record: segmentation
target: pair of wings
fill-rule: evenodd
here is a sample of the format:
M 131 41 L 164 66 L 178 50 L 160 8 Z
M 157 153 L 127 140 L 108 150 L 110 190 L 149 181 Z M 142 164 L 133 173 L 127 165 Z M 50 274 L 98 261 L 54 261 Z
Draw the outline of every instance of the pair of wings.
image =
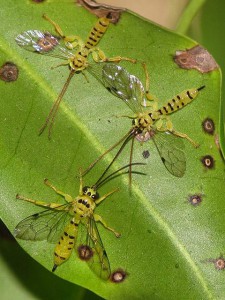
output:
M 136 114 L 143 112 L 144 107 L 146 102 L 145 94 L 145 90 L 140 80 L 136 76 L 129 74 L 127 70 L 121 66 L 114 63 L 100 63 L 93 67 L 90 65 L 87 70 L 94 76 L 114 95 L 119 98 L 123 100 L 132 111 Z M 177 177 L 181 177 L 184 175 L 186 168 L 186 159 L 184 151 L 184 144 L 182 139 L 168 132 L 162 132 L 155 130 L 155 133 L 152 137 L 160 156 L 162 161 L 169 172 L 173 175 Z
M 57 243 L 64 231 L 64 229 L 71 219 L 71 217 L 68 212 L 70 204 L 68 203 L 60 207 L 66 210 L 60 210 L 48 209 L 32 215 L 19 222 L 14 231 L 14 236 L 21 239 L 26 240 L 37 241 L 46 240 L 52 243 Z M 93 216 L 88 218 L 85 223 L 78 226 L 86 228 L 83 230 L 78 229 L 82 233 L 79 239 L 80 243 L 87 246 L 92 250 L 93 255 L 87 262 L 92 271 L 99 277 L 103 279 L 103 280 L 107 280 L 111 274 L 109 261 L 105 250 L 98 231 L 95 220 L 94 220 Z M 76 250 L 78 249 L 79 245 L 77 245 L 78 240 L 76 236 Z
M 136 114 L 143 111 L 143 104 L 145 104 L 145 90 L 140 80 L 135 76 L 130 74 L 121 66 L 114 63 L 98 63 L 93 65 L 89 64 L 87 70 L 105 86 L 111 93 L 125 102 L 132 111 Z M 17 44 L 26 50 L 38 53 L 44 55 L 48 55 L 66 60 L 67 60 L 75 55 L 65 46 L 64 41 L 48 32 L 44 32 L 37 30 L 28 30 L 16 37 Z M 154 135 L 153 140 L 156 146 L 160 156 L 167 170 L 173 175 L 177 177 L 181 177 L 184 175 L 186 168 L 186 161 L 183 143 L 181 139 L 171 134 L 170 135 L 164 132 L 158 132 Z M 46 51 L 45 43 L 42 41 L 46 41 L 49 51 Z

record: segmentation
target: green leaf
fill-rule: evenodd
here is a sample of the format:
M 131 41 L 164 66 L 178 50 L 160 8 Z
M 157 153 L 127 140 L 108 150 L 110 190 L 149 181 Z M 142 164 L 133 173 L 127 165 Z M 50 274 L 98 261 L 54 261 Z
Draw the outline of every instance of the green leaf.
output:
M 223 16 L 225 8 L 225 2 L 218 0 L 212 1 L 207 1 L 195 18 L 189 30 L 189 35 L 194 38 L 198 40 L 203 46 L 207 48 L 214 57 L 221 68 L 222 73 L 224 74 L 225 70 L 223 49 L 225 48 L 225 41 L 223 38 L 223 30 L 220 29 L 225 28 L 225 20 Z M 221 100 L 220 119 L 220 141 L 221 151 L 223 152 L 223 156 L 225 156 L 225 146 L 224 133 L 225 131 L 224 126 L 225 106 L 225 102 Z M 225 91 L 225 86 L 224 77 L 221 78 L 222 84 L 221 88 L 223 96 Z M 212 21 L 208 22 L 209 18 Z
M 158 97 L 161 104 L 183 90 L 195 87 L 206 86 L 195 101 L 170 117 L 177 131 L 186 133 L 201 145 L 197 150 L 185 140 L 185 148 L 187 168 L 185 176 L 178 179 L 167 173 L 151 140 L 142 146 L 135 142 L 134 160 L 148 163 L 143 167 L 135 167 L 136 170 L 147 173 L 146 177 L 134 174 L 132 193 L 128 189 L 128 177 L 121 176 L 104 185 L 99 191 L 101 196 L 117 187 L 121 189 L 100 205 L 95 211 L 102 216 L 110 226 L 121 233 L 121 239 L 116 239 L 113 234 L 99 226 L 100 233 L 111 264 L 112 272 L 120 268 L 128 274 L 124 282 L 117 284 L 102 281 L 93 274 L 85 262 L 79 261 L 74 252 L 68 262 L 57 268 L 56 275 L 73 283 L 89 289 L 105 299 L 220 299 L 225 297 L 223 272 L 218 272 L 210 260 L 219 257 L 224 248 L 223 232 L 225 223 L 223 213 L 224 165 L 213 136 L 205 133 L 202 128 L 202 121 L 209 117 L 214 121 L 217 134 L 219 129 L 220 85 L 220 70 L 204 74 L 194 70 L 180 69 L 173 60 L 176 50 L 183 50 L 197 45 L 194 41 L 173 33 L 129 13 L 124 13 L 117 26 L 111 25 L 99 45 L 109 57 L 120 55 L 135 58 L 146 62 L 150 73 L 151 93 Z M 16 35 L 28 29 L 52 30 L 51 25 L 40 17 L 45 13 L 58 23 L 67 35 L 76 34 L 85 39 L 96 19 L 81 7 L 76 6 L 73 1 L 47 1 L 37 4 L 22 0 L 15 4 L 13 0 L 3 0 L 1 14 L 1 33 L 0 37 L 1 65 L 10 60 L 19 67 L 19 78 L 13 82 L 0 82 L 0 88 L 2 107 L 0 114 L 0 145 L 1 191 L 0 216 L 11 232 L 22 219 L 41 210 L 33 205 L 14 199 L 17 193 L 33 198 L 50 202 L 63 201 L 49 189 L 43 185 L 43 179 L 48 178 L 56 187 L 76 197 L 79 188 L 78 171 L 80 167 L 84 169 L 106 149 L 114 144 L 131 126 L 130 120 L 114 116 L 131 114 L 128 107 L 120 100 L 112 96 L 95 79 L 88 75 L 88 83 L 81 74 L 74 77 L 60 107 L 53 130 L 52 138 L 49 142 L 46 132 L 41 136 L 36 135 L 68 75 L 68 67 L 62 67 L 50 70 L 61 61 L 51 58 L 33 54 L 19 48 L 14 41 Z M 52 269 L 54 245 L 45 242 L 31 242 L 18 240 L 19 244 L 36 260 L 48 270 Z M 98 178 L 111 159 L 110 154 L 85 176 L 85 184 L 93 184 Z M 125 67 L 144 81 L 143 71 L 140 64 L 123 63 Z M 213 169 L 206 169 L 200 159 L 205 155 L 212 155 L 216 163 Z M 129 159 L 129 150 L 127 146 L 117 163 L 117 167 L 127 164 Z M 197 193 L 203 200 L 197 207 L 191 205 L 188 199 Z M 142 155 L 143 150 L 150 150 L 150 157 L 145 160 Z M 23 266 L 18 258 L 18 267 Z

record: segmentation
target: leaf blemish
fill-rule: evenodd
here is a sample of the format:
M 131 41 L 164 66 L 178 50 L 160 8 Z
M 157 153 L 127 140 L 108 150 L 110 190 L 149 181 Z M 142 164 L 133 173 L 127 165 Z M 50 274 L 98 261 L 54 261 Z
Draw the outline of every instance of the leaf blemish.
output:
M 142 152 L 143 158 L 147 159 L 150 155 L 149 151 L 147 150 L 145 150 Z
M 186 69 L 195 69 L 202 73 L 207 73 L 211 71 L 215 70 L 219 68 L 218 64 L 216 62 L 209 52 L 201 46 L 198 45 L 186 50 L 185 51 L 181 50 L 176 51 L 174 58 L 175 63 L 181 68 Z
M 214 133 L 215 127 L 214 122 L 211 118 L 208 118 L 204 119 L 202 123 L 202 127 L 204 131 L 205 132 L 211 135 L 215 134 Z
M 123 270 L 121 269 L 119 269 L 117 270 L 111 274 L 111 281 L 115 283 L 120 283 L 124 281 L 127 276 L 127 273 Z
M 200 205 L 200 204 L 202 201 L 202 195 L 200 194 L 196 194 L 194 195 L 190 195 L 188 198 L 188 202 L 195 207 L 199 205 Z
M 41 3 L 46 1 L 44 0 L 31 0 L 31 2 L 36 3 Z
M 0 71 L 0 79 L 6 82 L 10 82 L 15 81 L 17 80 L 19 71 L 17 67 L 14 63 L 10 62 L 7 62 L 1 66 Z
M 221 255 L 220 257 L 213 259 L 209 259 L 203 262 L 209 262 L 214 264 L 216 270 L 224 270 L 225 268 L 225 260 L 223 256 Z
M 87 261 L 93 257 L 93 250 L 87 245 L 80 245 L 78 248 L 78 254 L 80 259 L 83 260 Z
M 206 167 L 208 169 L 213 169 L 215 164 L 215 162 L 214 158 L 210 155 L 206 155 L 202 157 L 201 160 L 201 161 L 205 168 Z
M 90 12 L 95 15 L 99 18 L 108 16 L 110 13 L 111 19 L 111 23 L 117 24 L 116 23 L 119 21 L 121 13 L 126 10 L 125 8 L 121 8 L 114 6 L 103 4 L 102 3 L 100 4 L 95 1 L 91 0 L 77 0 L 76 3 L 81 6 L 82 6 Z

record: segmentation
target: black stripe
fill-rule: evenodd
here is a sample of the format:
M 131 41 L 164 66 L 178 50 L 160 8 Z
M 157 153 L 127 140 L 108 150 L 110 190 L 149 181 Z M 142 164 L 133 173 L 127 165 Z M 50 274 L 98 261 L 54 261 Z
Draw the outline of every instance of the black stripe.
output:
M 193 98 L 193 96 L 192 98 L 189 91 L 187 91 L 188 98 L 189 97 L 192 101 Z
M 54 254 L 57 258 L 59 255 L 55 252 L 54 253 Z
M 172 112 L 174 109 L 170 102 L 168 102 L 168 106 L 171 108 Z
M 168 111 L 166 107 L 167 106 L 163 106 L 164 111 L 167 113 L 168 113 Z
M 88 41 L 85 43 L 92 46 L 92 44 Z
M 70 240 L 71 239 L 75 239 L 75 236 L 69 235 Z
M 177 99 L 180 100 L 181 99 L 179 95 L 177 95 Z
M 99 20 L 99 24 L 104 27 L 107 27 L 107 24 L 105 24 L 100 21 Z M 94 28 L 95 28 L 95 27 L 94 26 Z
M 63 235 L 68 236 L 68 233 L 66 232 L 63 233 L 65 234 Z
M 148 116 L 152 119 L 153 123 L 155 120 L 152 116 L 152 113 L 147 114 L 150 115 Z
M 89 40 L 91 40 L 95 42 L 96 44 L 97 40 L 95 38 L 91 37 L 89 37 Z
M 95 34 L 94 36 L 90 36 L 88 37 L 88 41 L 94 42 L 93 41 L 96 43 L 96 40 L 97 36 Z
M 106 31 L 102 31 L 98 30 L 98 33 L 102 36 L 105 32 Z
M 163 114 L 161 109 L 159 109 L 158 112 L 162 115 Z

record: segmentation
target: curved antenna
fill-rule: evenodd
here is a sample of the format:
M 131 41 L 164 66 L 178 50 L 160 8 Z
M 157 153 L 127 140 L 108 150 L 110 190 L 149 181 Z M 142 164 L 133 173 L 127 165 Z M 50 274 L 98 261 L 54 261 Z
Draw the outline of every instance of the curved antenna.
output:
M 126 172 L 130 172 L 130 170 L 131 164 L 132 166 L 139 165 L 146 165 L 146 163 L 133 163 L 129 164 L 128 164 L 120 168 L 109 175 L 101 181 L 99 183 L 99 179 L 96 184 L 91 187 L 94 188 L 96 190 L 102 185 L 104 184 L 111 179 L 123 174 L 128 173 Z M 129 168 L 129 170 L 128 171 L 121 174 L 116 174 L 123 170 L 127 168 Z M 135 173 L 145 175 L 147 174 L 141 172 L 135 171 L 133 172 Z
M 104 171 L 100 177 L 97 181 L 93 186 L 94 187 L 99 186 L 99 185 L 101 182 L 103 178 L 110 168 L 115 161 L 121 153 L 123 149 L 132 137 L 133 139 L 134 137 L 134 130 L 131 130 L 126 137 L 118 151 L 110 163 Z
M 53 104 L 49 113 L 44 123 L 40 129 L 39 131 L 39 135 L 41 135 L 47 126 L 49 124 L 49 128 L 48 137 L 50 140 L 52 128 L 56 114 L 58 110 L 59 106 L 66 91 L 69 85 L 71 80 L 75 73 L 76 73 L 74 69 L 71 69 L 71 70 L 67 79 L 60 93 L 57 98 Z M 49 123 L 50 122 L 50 125 Z
M 89 172 L 98 162 L 99 161 L 108 153 L 110 152 L 115 148 L 129 136 L 130 136 L 131 132 L 133 133 L 133 128 L 131 128 L 123 137 L 112 146 L 109 148 L 102 154 L 93 162 L 89 165 L 87 169 L 82 172 L 82 176 L 83 176 Z

